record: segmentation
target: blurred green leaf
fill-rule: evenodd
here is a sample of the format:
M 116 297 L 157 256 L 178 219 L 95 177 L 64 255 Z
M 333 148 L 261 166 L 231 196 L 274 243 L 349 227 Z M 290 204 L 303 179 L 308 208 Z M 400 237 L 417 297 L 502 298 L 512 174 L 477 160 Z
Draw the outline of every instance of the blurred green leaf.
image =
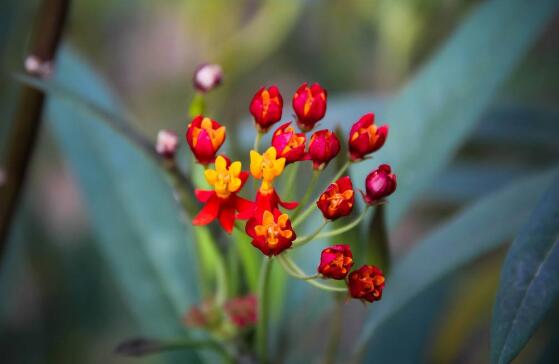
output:
M 559 177 L 556 178 L 548 192 L 543 196 L 528 222 L 522 229 L 509 250 L 501 274 L 500 285 L 494 308 L 491 337 L 492 341 L 491 355 L 493 363 L 508 363 L 518 355 L 547 313 L 559 296 Z
M 374 161 L 354 166 L 351 170 L 357 181 L 362 181 L 368 172 L 380 163 L 390 163 L 398 177 L 398 191 L 391 197 L 388 219 L 389 226 L 393 226 L 413 200 L 452 157 L 465 138 L 470 134 L 481 115 L 499 89 L 532 46 L 554 15 L 559 5 L 556 0 L 546 0 L 535 3 L 525 0 L 497 0 L 481 3 L 462 24 L 455 33 L 432 59 L 387 107 L 385 111 L 377 115 L 380 123 L 389 123 L 391 128 L 386 145 L 375 156 Z
M 198 301 L 193 245 L 193 241 L 187 227 L 180 220 L 181 214 L 167 184 L 156 166 L 119 135 L 85 111 L 77 104 L 51 97 L 49 101 L 47 114 L 52 132 L 78 180 L 97 239 L 98 247 L 107 260 L 130 308 L 147 334 L 163 337 L 184 333 L 181 323 L 181 316 L 188 307 Z M 96 73 L 89 68 L 71 49 L 64 49 L 59 57 L 56 76 L 59 82 L 89 100 L 118 113 L 122 112 L 111 93 Z M 194 362 L 200 361 L 197 356 L 189 353 L 188 359 Z
M 373 262 L 382 269 L 385 274 L 389 273 L 390 265 L 390 247 L 388 233 L 386 225 L 385 211 L 386 211 L 385 205 L 379 205 L 374 210 L 370 224 L 368 226 L 367 244 L 365 252 L 367 256 L 367 262 Z
M 452 272 L 502 244 L 516 233 L 516 227 L 525 221 L 540 195 L 540 191 L 544 190 L 551 181 L 552 173 L 545 174 L 515 182 L 506 188 L 481 199 L 416 245 L 401 261 L 396 264 L 388 278 L 382 301 L 375 304 L 366 319 L 360 342 L 360 348 L 364 348 L 367 342 L 382 323 L 394 317 L 422 291 Z M 374 353 L 370 352 L 370 358 L 374 358 Z

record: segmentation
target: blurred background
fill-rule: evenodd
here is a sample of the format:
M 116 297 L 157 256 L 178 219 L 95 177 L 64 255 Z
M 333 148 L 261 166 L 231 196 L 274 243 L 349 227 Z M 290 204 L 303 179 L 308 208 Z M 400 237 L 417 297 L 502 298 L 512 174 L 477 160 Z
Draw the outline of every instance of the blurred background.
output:
M 288 106 L 291 94 L 301 83 L 317 81 L 328 90 L 331 102 L 344 105 L 337 110 L 381 112 L 390 98 L 395 97 L 459 27 L 485 0 L 334 0 L 281 1 L 173 0 L 73 1 L 64 41 L 104 79 L 123 107 L 137 119 L 139 131 L 153 139 L 160 128 L 172 128 L 182 135 L 188 122 L 187 109 L 193 94 L 191 75 L 198 64 L 215 61 L 223 66 L 224 85 L 208 95 L 209 114 L 232 130 L 234 125 L 246 125 L 250 97 L 263 85 L 278 84 Z M 105 256 L 100 251 L 83 194 L 48 123 L 44 125 L 41 133 L 6 254 L 0 266 L 0 362 L 5 363 L 158 363 L 161 358 L 127 359 L 112 355 L 114 344 L 141 331 Z M 390 242 L 393 257 L 402 256 L 418 241 L 466 205 L 516 179 L 555 164 L 559 153 L 559 17 L 555 15 L 490 101 L 466 142 L 459 147 L 451 161 L 422 192 L 392 230 Z M 378 362 L 393 363 L 488 363 L 490 317 L 505 247 L 501 248 L 435 285 L 393 322 L 373 344 L 392 354 Z M 3 146 L 12 120 L 20 86 L 9 74 L 21 71 L 39 1 L 3 0 L 0 6 L 0 47 L 2 66 L 0 85 L 0 142 Z M 548 358 L 558 358 L 559 306 L 517 360 L 521 363 L 554 362 Z M 359 317 L 348 316 L 346 345 L 359 326 Z M 331 122 L 348 127 L 357 119 L 339 112 Z M 243 134 L 232 146 L 253 138 L 251 128 L 241 128 Z M 463 62 L 475 61 L 477 54 L 463 54 Z M 457 106 L 466 110 L 471 106 L 466 102 Z M 98 199 L 110 198 L 99 191 Z

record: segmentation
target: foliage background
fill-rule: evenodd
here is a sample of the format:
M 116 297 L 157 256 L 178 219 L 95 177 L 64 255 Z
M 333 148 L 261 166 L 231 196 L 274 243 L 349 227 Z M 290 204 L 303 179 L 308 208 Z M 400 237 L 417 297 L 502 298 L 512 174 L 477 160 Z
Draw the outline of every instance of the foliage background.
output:
M 74 2 L 57 77 L 79 93 L 119 113 L 133 114 L 142 133 L 153 137 L 161 127 L 184 131 L 188 102 L 192 96 L 191 73 L 199 62 L 217 61 L 225 67 L 225 85 L 208 96 L 210 114 L 230 128 L 239 124 L 239 140 L 231 140 L 233 152 L 253 137 L 247 118 L 248 103 L 255 90 L 264 84 L 277 83 L 286 99 L 302 81 L 318 81 L 329 90 L 330 102 L 327 126 L 337 123 L 346 128 L 363 112 L 372 111 L 391 126 L 395 136 L 375 161 L 400 161 L 396 172 L 402 174 L 401 195 L 390 207 L 390 249 L 396 262 L 420 242 L 439 240 L 442 244 L 473 245 L 482 239 L 475 230 L 447 227 L 484 196 L 495 198 L 473 215 L 471 226 L 494 233 L 488 253 L 454 273 L 449 270 L 377 329 L 368 349 L 379 362 L 481 363 L 489 361 L 490 318 L 505 250 L 504 242 L 509 242 L 525 219 L 550 181 L 508 187 L 511 198 L 501 197 L 501 188 L 555 166 L 558 153 L 559 18 L 543 7 L 556 8 L 553 1 L 530 2 L 434 0 L 230 1 L 106 1 L 84 0 Z M 137 333 L 171 335 L 182 329 L 167 324 L 199 299 L 190 262 L 195 239 L 188 226 L 183 225 L 164 180 L 156 175 L 156 168 L 137 155 L 133 148 L 94 118 L 65 100 L 51 102 L 6 257 L 0 268 L 0 356 L 8 363 L 119 363 L 134 362 L 112 355 L 114 344 Z M 21 86 L 9 75 L 20 70 L 38 2 L 3 0 L 0 16 L 0 45 L 3 69 L 0 88 L 0 141 L 3 145 Z M 278 304 L 277 312 L 289 318 L 273 342 L 289 349 L 288 362 L 307 362 L 325 344 L 320 327 L 329 321 L 326 306 L 301 341 L 288 330 L 309 312 L 303 309 L 324 297 L 299 283 L 288 282 L 282 293 L 291 300 Z M 548 363 L 557 357 L 558 307 L 554 308 L 516 362 L 523 363 Z M 346 305 L 342 352 L 349 352 L 366 316 L 390 299 L 365 309 L 355 302 Z M 459 32 L 483 6 L 490 10 L 476 18 L 480 26 Z M 459 96 L 449 99 L 438 81 L 444 77 Z M 141 360 L 151 362 L 185 359 L 178 355 L 165 355 Z M 441 265 L 446 255 L 422 255 L 416 257 Z M 301 264 L 313 267 L 316 249 L 301 257 Z M 153 274 L 166 283 L 153 290 Z M 362 178 L 369 169 L 356 168 L 352 175 Z M 411 290 L 413 282 L 403 280 L 402 291 Z M 406 152 L 419 154 L 412 166 Z M 454 45 L 439 51 L 452 38 Z M 510 45 L 526 43 L 525 50 Z M 421 71 L 430 63 L 431 73 Z M 511 209 L 519 213 L 508 218 Z

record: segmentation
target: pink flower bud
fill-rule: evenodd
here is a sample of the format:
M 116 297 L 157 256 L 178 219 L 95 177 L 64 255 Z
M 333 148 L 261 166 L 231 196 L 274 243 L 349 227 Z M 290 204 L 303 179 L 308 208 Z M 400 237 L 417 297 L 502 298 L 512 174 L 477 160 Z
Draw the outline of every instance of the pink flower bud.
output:
M 391 166 L 383 164 L 373 171 L 367 176 L 365 181 L 366 195 L 363 196 L 366 203 L 373 204 L 392 194 L 396 188 L 396 175 L 391 173 Z
M 157 142 L 155 148 L 157 153 L 163 157 L 167 159 L 173 159 L 177 150 L 179 141 L 178 136 L 174 131 L 163 129 L 158 132 L 157 138 Z
M 194 87 L 199 91 L 204 93 L 210 91 L 215 88 L 221 84 L 222 80 L 223 73 L 221 67 L 217 64 L 202 64 L 195 70 L 193 80 Z

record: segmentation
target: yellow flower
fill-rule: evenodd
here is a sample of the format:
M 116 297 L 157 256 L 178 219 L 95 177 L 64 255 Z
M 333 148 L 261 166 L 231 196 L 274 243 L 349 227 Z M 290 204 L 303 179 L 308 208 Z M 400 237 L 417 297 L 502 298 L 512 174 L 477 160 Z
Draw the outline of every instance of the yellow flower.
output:
M 205 170 L 204 174 L 207 181 L 214 189 L 218 197 L 223 198 L 227 198 L 231 193 L 236 192 L 240 189 L 242 182 L 239 177 L 242 167 L 241 162 L 237 161 L 233 162 L 227 169 L 227 163 L 224 157 L 218 156 L 215 161 L 215 170 L 209 169 Z
M 277 159 L 277 150 L 273 147 L 269 147 L 262 155 L 253 150 L 250 153 L 250 169 L 251 173 L 254 178 L 263 180 L 260 190 L 264 192 L 272 189 L 272 183 L 275 178 L 281 175 L 285 166 L 285 158 L 281 158 Z

